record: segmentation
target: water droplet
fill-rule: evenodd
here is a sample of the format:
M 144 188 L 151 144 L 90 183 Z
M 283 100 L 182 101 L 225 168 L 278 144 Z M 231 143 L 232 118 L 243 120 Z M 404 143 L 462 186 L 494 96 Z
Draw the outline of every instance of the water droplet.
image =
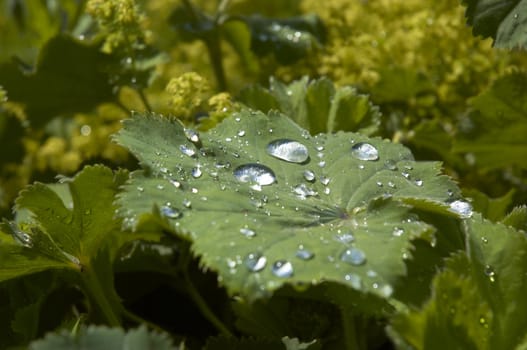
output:
M 322 168 L 325 167 L 326 163 L 325 161 L 320 161 L 318 164 L 318 166 Z
M 315 196 L 319 193 L 310 188 L 305 184 L 300 184 L 294 187 L 293 186 L 293 191 L 299 198 L 304 199 L 311 196 Z
M 187 139 L 192 142 L 195 143 L 199 143 L 200 141 L 199 133 L 196 131 L 192 129 L 189 129 L 185 128 L 184 131 L 184 133 Z
M 451 203 L 450 202 L 450 206 L 449 210 L 454 213 L 458 214 L 461 218 L 469 218 L 471 217 L 473 213 L 471 204 L 465 201 L 459 200 L 457 200 Z
M 164 189 L 164 185 L 160 184 L 156 185 L 156 188 L 160 190 L 163 190 Z
M 423 186 L 423 180 L 419 179 L 416 179 L 415 182 L 416 186 L 420 186 L 419 187 Z
M 481 239 L 482 243 L 487 244 L 488 243 L 488 239 L 485 237 L 481 237 Z
M 408 172 L 404 171 L 400 174 L 405 178 L 408 179 L 410 178 L 410 174 Z
M 215 167 L 218 169 L 229 169 L 231 167 L 231 163 L 229 162 L 219 162 L 215 164 Z
M 519 14 L 517 13 L 516 12 L 513 16 L 514 19 L 518 19 L 519 18 Z
M 267 145 L 267 153 L 272 156 L 279 159 L 284 160 L 288 162 L 298 163 L 302 163 L 306 161 L 309 157 L 308 150 L 306 146 L 299 142 L 287 139 L 280 139 L 272 142 Z
M 194 167 L 191 172 L 192 177 L 197 178 L 201 177 L 202 175 L 202 171 L 200 166 L 196 166 L 198 167 Z
M 357 248 L 353 247 L 347 249 L 341 254 L 340 259 L 342 261 L 352 265 L 356 265 L 356 266 L 364 264 L 366 261 L 366 257 L 365 253 L 361 250 Z
M 351 232 L 346 232 L 344 233 L 340 233 L 336 235 L 336 239 L 340 242 L 347 244 L 351 243 L 356 240 Z
M 392 181 L 390 181 L 387 183 L 388 187 L 392 188 L 396 188 L 395 182 L 394 184 Z
M 233 173 L 235 177 L 238 181 L 246 183 L 247 182 L 261 186 L 271 185 L 276 181 L 276 177 L 273 171 L 269 168 L 263 165 L 254 163 L 250 163 L 248 164 L 242 165 L 236 168 Z
M 256 236 L 256 232 L 255 231 L 245 227 L 240 229 L 240 233 L 242 233 L 245 237 L 250 238 L 252 238 Z
M 92 130 L 90 126 L 88 125 L 83 125 L 80 129 L 80 131 L 81 135 L 85 136 L 89 136 L 90 135 Z
M 136 188 L 138 192 L 144 192 L 144 187 L 140 186 L 136 186 L 138 187 Z
M 324 193 L 327 195 L 329 195 L 331 191 L 332 190 L 328 187 L 324 188 Z
M 399 237 L 404 234 L 404 229 L 399 227 L 394 227 L 393 232 L 392 230 L 392 235 L 396 237 Z
M 194 157 L 196 155 L 196 151 L 195 149 L 188 146 L 184 144 L 183 144 L 179 146 L 180 151 L 185 155 L 190 157 Z
M 376 184 L 378 187 L 383 187 L 383 183 L 379 181 L 377 181 Z
M 450 189 L 448 191 L 447 189 L 447 194 L 450 198 L 451 197 L 454 195 L 454 191 Z
M 174 187 L 179 188 L 181 187 L 181 183 L 179 181 L 172 179 L 169 180 L 169 181 Z
M 182 205 L 187 208 L 191 208 L 192 204 L 190 200 L 189 199 L 185 199 L 182 201 Z
M 242 130 L 238 131 L 237 135 L 240 137 L 246 136 L 244 135 L 246 134 L 245 130 Z
M 173 208 L 170 204 L 171 203 L 168 203 L 166 204 L 160 208 L 161 214 L 166 217 L 172 219 L 177 219 L 181 217 L 183 215 L 182 214 L 177 208 Z
M 362 287 L 362 280 L 360 276 L 355 274 L 347 274 L 345 275 L 345 279 L 349 284 L 356 289 L 361 289 Z
M 275 276 L 283 278 L 290 277 L 292 276 L 294 272 L 292 264 L 288 261 L 284 260 L 280 260 L 273 263 L 271 271 Z
M 379 159 L 379 156 L 377 148 L 376 148 L 372 145 L 368 143 L 361 142 L 354 145 L 351 150 L 352 150 L 352 155 L 358 159 L 361 160 L 374 161 Z
M 244 261 L 245 266 L 252 272 L 256 272 L 260 271 L 266 266 L 267 262 L 267 258 L 259 253 L 251 253 L 246 256 L 246 257 Z
M 191 188 L 191 193 L 194 193 L 195 194 L 199 192 L 200 191 L 196 188 Z
M 310 170 L 306 170 L 303 172 L 303 176 L 306 181 L 313 182 L 315 181 L 316 177 L 314 172 Z
M 387 298 L 389 298 L 393 293 L 393 288 L 390 284 L 386 284 L 381 287 L 380 286 L 379 292 L 381 295 Z
M 397 170 L 397 166 L 395 161 L 391 159 L 387 159 L 384 164 L 386 169 L 394 171 Z
M 299 245 L 298 248 L 298 250 L 296 252 L 296 257 L 297 257 L 302 260 L 309 260 L 313 258 L 314 257 L 314 253 L 305 248 L 303 245 Z
M 9 226 L 11 229 L 13 236 L 13 237 L 17 242 L 25 247 L 29 248 L 33 247 L 33 241 L 31 236 L 27 233 L 18 228 L 18 226 L 13 222 L 9 222 Z
M 325 186 L 329 184 L 330 180 L 330 178 L 323 176 L 320 177 L 320 181 L 324 186 L 325 184 Z
M 488 265 L 485 265 L 484 270 L 485 275 L 489 278 L 490 282 L 495 282 L 496 274 L 492 266 Z

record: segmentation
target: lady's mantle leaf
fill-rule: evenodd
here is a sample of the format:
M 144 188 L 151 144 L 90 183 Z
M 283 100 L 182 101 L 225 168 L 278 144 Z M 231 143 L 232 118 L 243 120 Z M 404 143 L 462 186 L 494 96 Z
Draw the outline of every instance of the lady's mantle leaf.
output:
M 520 48 L 527 49 L 527 0 L 463 0 L 467 7 L 466 12 L 467 22 L 473 26 L 473 34 L 493 38 L 495 46 L 501 48 Z
M 140 160 L 145 171 L 135 172 L 118 199 L 119 213 L 130 226 L 136 226 L 142 215 L 150 213 L 154 209 L 171 229 L 193 240 L 193 249 L 200 256 L 203 265 L 217 271 L 220 278 L 230 291 L 252 298 L 273 291 L 287 282 L 300 284 L 333 281 L 351 286 L 359 290 L 374 292 L 386 297 L 391 295 L 393 283 L 406 272 L 403 257 L 415 237 L 431 238 L 432 228 L 410 212 L 412 204 L 424 209 L 465 216 L 471 216 L 470 205 L 459 200 L 459 190 L 446 176 L 438 176 L 438 163 L 419 163 L 414 161 L 410 152 L 402 146 L 352 133 L 323 134 L 313 137 L 283 115 L 243 111 L 228 118 L 215 128 L 202 135 L 185 129 L 178 121 L 151 115 L 135 115 L 124 123 L 124 127 L 116 138 L 119 143 L 129 148 Z
M 240 97 L 241 101 L 251 108 L 267 112 L 272 109 L 277 109 L 290 117 L 313 134 L 323 132 L 352 131 L 370 135 L 376 132 L 380 123 L 381 114 L 378 108 L 371 103 L 366 95 L 359 94 L 354 88 L 347 86 L 336 88 L 328 78 L 322 78 L 310 82 L 307 77 L 287 85 L 271 78 L 269 90 L 256 85 L 243 90 Z
M 0 281 L 52 268 L 71 268 L 79 270 L 97 256 L 102 248 L 110 245 L 114 255 L 121 244 L 113 244 L 125 239 L 126 235 L 117 235 L 120 231 L 120 223 L 113 219 L 114 211 L 112 203 L 118 188 L 126 179 L 126 172 L 113 173 L 110 169 L 100 166 L 86 168 L 64 186 L 68 186 L 72 199 L 72 203 L 64 203 L 57 193 L 48 186 L 40 183 L 32 185 L 22 192 L 16 202 L 17 210 L 25 209 L 32 213 L 32 217 L 28 222 L 16 223 L 4 223 L 2 231 L 11 233 L 13 239 L 4 234 L 0 238 Z
M 82 328 L 77 335 L 64 331 L 58 334 L 49 334 L 43 339 L 32 342 L 29 347 L 30 350 L 72 350 L 76 349 L 89 350 L 109 349 L 144 350 L 150 349 L 169 350 L 183 349 L 183 347 L 174 347 L 168 335 L 149 332 L 144 326 L 131 330 L 126 333 L 121 329 L 96 326 L 91 326 L 86 328 Z
M 397 317 L 392 324 L 397 336 L 416 349 L 456 348 L 461 349 L 518 349 L 527 346 L 525 335 L 527 331 L 527 302 L 524 296 L 527 292 L 527 239 L 524 233 L 516 231 L 501 224 L 494 224 L 481 218 L 479 214 L 466 222 L 469 239 L 469 256 L 464 253 L 457 254 L 450 262 L 447 270 L 436 277 L 434 285 L 434 295 L 427 305 L 421 310 Z
M 472 114 L 464 133 L 459 135 L 454 144 L 454 152 L 472 153 L 479 167 L 485 169 L 494 169 L 509 166 L 516 166 L 523 169 L 527 169 L 527 141 L 525 137 L 527 133 L 527 99 L 525 95 L 527 88 L 527 73 L 514 73 L 497 79 L 489 89 L 471 100 L 471 106 L 476 110 Z

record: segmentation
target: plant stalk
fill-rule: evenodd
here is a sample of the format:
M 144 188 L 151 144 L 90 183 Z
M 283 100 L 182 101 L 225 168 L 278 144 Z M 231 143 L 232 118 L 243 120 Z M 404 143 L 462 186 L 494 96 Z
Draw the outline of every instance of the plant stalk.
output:
M 87 295 L 90 302 L 90 306 L 95 309 L 96 309 L 97 313 L 108 326 L 115 327 L 121 327 L 121 320 L 119 316 L 121 310 L 120 309 L 121 304 L 115 305 L 108 299 L 100 280 L 91 266 L 87 265 L 84 269 L 81 274 L 82 281 L 84 286 L 84 290 Z
M 348 307 L 341 307 L 341 313 L 342 325 L 345 347 L 345 349 L 352 350 L 366 350 L 367 348 L 362 334 L 358 334 L 356 321 L 354 315 Z

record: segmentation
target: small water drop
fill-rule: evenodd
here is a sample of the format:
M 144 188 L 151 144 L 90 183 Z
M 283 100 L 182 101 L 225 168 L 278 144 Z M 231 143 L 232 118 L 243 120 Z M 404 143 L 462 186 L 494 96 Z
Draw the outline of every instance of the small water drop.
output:
M 259 253 L 251 253 L 246 256 L 246 257 L 244 261 L 245 266 L 252 272 L 256 272 L 260 271 L 265 267 L 267 263 L 267 259 L 266 257 Z
M 194 167 L 191 171 L 191 173 L 192 177 L 197 178 L 201 177 L 202 175 L 202 171 L 200 166 L 196 166 L 198 167 Z
M 316 176 L 314 172 L 310 170 L 306 170 L 303 172 L 303 176 L 305 180 L 310 182 L 314 182 L 316 178 Z
M 408 179 L 410 178 L 410 174 L 408 172 L 404 171 L 402 172 L 401 173 L 401 174 L 404 178 Z
M 256 236 L 256 232 L 255 231 L 245 227 L 240 229 L 240 233 L 242 233 L 245 237 L 250 238 L 252 238 Z
M 518 19 L 519 18 L 519 14 L 517 13 L 516 12 L 513 16 L 514 19 Z
M 413 182 L 415 182 L 415 185 L 419 187 L 423 186 L 423 180 L 419 179 L 417 179 Z
M 166 204 L 160 208 L 161 214 L 166 217 L 172 219 L 177 219 L 181 217 L 183 215 L 182 214 L 177 208 L 173 208 L 170 204 L 171 203 L 168 203 Z
M 484 270 L 485 275 L 487 276 L 490 282 L 495 282 L 496 276 L 495 270 L 494 270 L 492 266 L 488 265 L 485 265 Z
M 318 195 L 318 192 L 310 188 L 305 184 L 302 183 L 293 187 L 293 192 L 301 199 L 305 199 L 308 197 L 314 196 Z
M 338 233 L 335 238 L 340 242 L 346 244 L 353 243 L 351 242 L 355 241 L 355 238 L 351 232 L 347 232 L 343 233 Z
M 270 185 L 276 182 L 276 177 L 273 171 L 269 168 L 263 165 L 254 163 L 250 163 L 243 165 L 239 166 L 233 171 L 234 176 L 238 181 L 246 183 L 248 182 L 252 184 L 256 185 L 256 190 L 260 190 L 262 186 Z
M 385 168 L 389 170 L 393 171 L 397 170 L 397 166 L 395 161 L 391 159 L 389 159 L 384 162 L 384 164 Z
M 487 244 L 488 243 L 488 239 L 485 237 L 481 237 L 481 239 L 482 243 Z
M 454 213 L 458 214 L 461 218 L 469 218 L 471 217 L 473 213 L 471 204 L 465 201 L 459 200 L 457 200 L 449 204 L 450 207 L 449 210 Z
M 454 191 L 450 189 L 448 191 L 447 189 L 447 194 L 450 198 L 451 197 L 454 195 Z
M 184 131 L 184 133 L 187 139 L 193 143 L 199 143 L 200 141 L 199 133 L 196 131 L 192 129 L 189 129 L 185 128 Z
M 268 154 L 274 157 L 288 162 L 297 163 L 302 163 L 306 161 L 309 157 L 308 150 L 306 146 L 299 142 L 287 139 L 279 139 L 269 143 L 266 149 Z
M 324 193 L 327 195 L 329 195 L 331 191 L 332 190 L 328 187 L 324 188 Z
M 399 237 L 403 235 L 404 233 L 404 229 L 399 227 L 394 227 L 393 232 L 392 230 L 392 235 L 396 237 Z
M 245 130 L 242 130 L 238 131 L 237 135 L 240 137 L 246 136 L 244 135 L 246 134 Z
M 163 190 L 164 189 L 164 185 L 160 184 L 156 185 L 156 188 L 160 190 Z
M 188 146 L 184 144 L 183 144 L 179 146 L 180 151 L 185 155 L 190 157 L 194 157 L 196 155 L 196 151 L 195 149 Z
M 356 144 L 351 148 L 352 154 L 354 157 L 360 160 L 374 161 L 379 159 L 379 156 L 377 148 L 370 144 L 368 143 L 362 142 Z
M 174 187 L 179 188 L 181 187 L 181 183 L 179 181 L 172 179 L 169 180 L 169 181 Z
M 383 183 L 381 181 L 377 181 L 376 184 L 378 187 L 383 187 Z
M 345 277 L 345 281 L 346 281 L 351 284 L 351 286 L 355 288 L 360 290 L 362 287 L 362 280 L 360 276 L 355 274 L 346 274 Z
M 341 254 L 340 259 L 342 261 L 352 265 L 358 266 L 364 264 L 366 261 L 366 257 L 365 253 L 361 250 L 357 248 L 353 247 L 347 249 Z
M 390 181 L 387 183 L 388 187 L 392 188 L 396 188 L 396 186 L 394 182 Z
M 298 249 L 296 252 L 296 257 L 297 257 L 302 260 L 309 260 L 313 258 L 314 257 L 314 253 L 307 249 L 302 245 L 300 245 L 299 244 Z
M 325 167 L 326 163 L 325 161 L 320 161 L 318 164 L 318 166 L 322 168 Z
M 320 177 L 320 181 L 323 185 L 327 186 L 329 184 L 330 180 L 330 178 L 323 176 Z
M 191 208 L 192 206 L 192 202 L 188 199 L 183 199 L 182 204 L 183 206 L 187 208 Z
M 144 192 L 144 187 L 140 186 L 137 186 L 136 188 L 138 192 Z
M 285 278 L 290 277 L 292 276 L 294 272 L 292 264 L 288 261 L 284 260 L 279 260 L 275 262 L 274 262 L 271 270 L 274 275 L 281 278 Z
M 33 240 L 31 236 L 27 233 L 18 228 L 18 226 L 13 222 L 9 222 L 9 226 L 12 232 L 13 237 L 18 243 L 27 248 L 29 248 L 33 247 Z

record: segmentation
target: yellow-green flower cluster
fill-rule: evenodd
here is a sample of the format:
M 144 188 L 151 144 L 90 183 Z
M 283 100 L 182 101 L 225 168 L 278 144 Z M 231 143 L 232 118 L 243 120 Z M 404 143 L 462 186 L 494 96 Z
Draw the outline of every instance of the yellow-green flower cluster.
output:
M 139 48 L 143 45 L 151 40 L 151 33 L 148 29 L 147 17 L 141 12 L 135 0 L 88 0 L 85 11 L 96 19 L 102 32 L 105 33 L 105 41 L 102 48 L 103 52 L 109 53 L 113 52 L 117 49 L 129 50 L 133 48 Z
M 188 72 L 176 78 L 172 78 L 166 87 L 166 91 L 170 94 L 170 104 L 172 108 L 172 112 L 178 117 L 187 119 L 197 112 L 199 107 L 201 106 L 206 99 L 206 94 L 210 92 L 210 84 L 205 78 L 194 72 Z

